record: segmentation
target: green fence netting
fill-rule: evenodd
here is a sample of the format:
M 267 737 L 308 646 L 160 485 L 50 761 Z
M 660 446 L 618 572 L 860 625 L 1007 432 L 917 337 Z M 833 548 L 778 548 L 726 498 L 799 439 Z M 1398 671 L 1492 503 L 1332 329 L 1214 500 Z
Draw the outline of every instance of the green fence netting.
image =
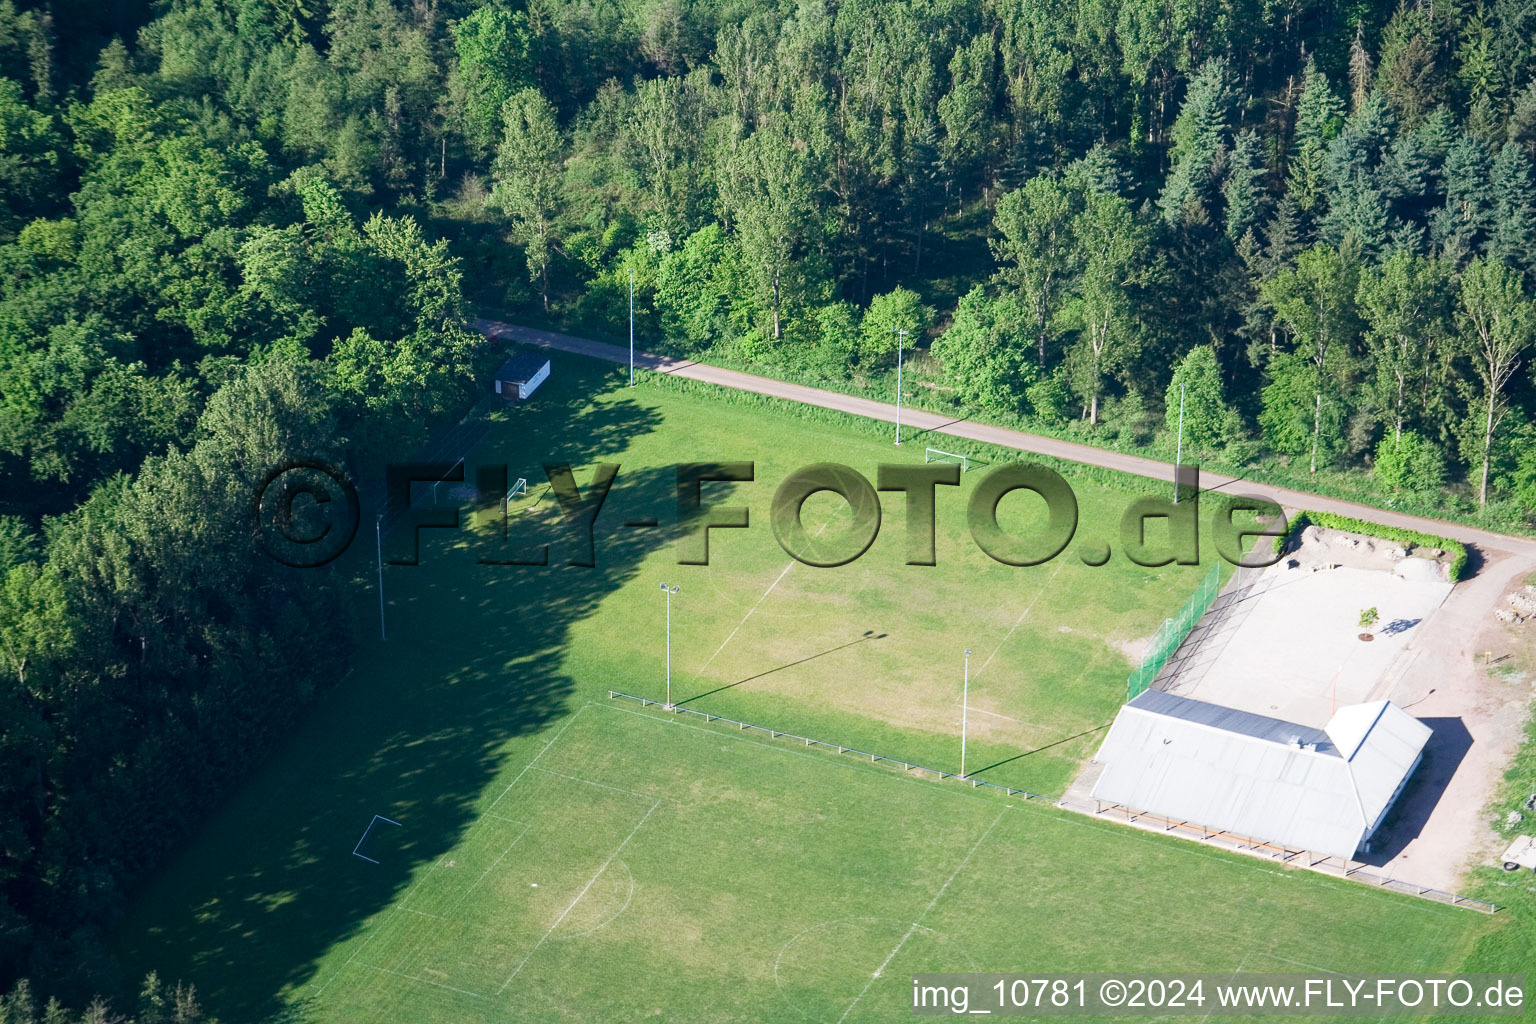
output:
M 1163 667 L 1215 600 L 1220 590 L 1220 564 L 1216 563 L 1211 569 L 1178 613 L 1165 621 L 1149 643 L 1137 668 L 1128 677 L 1126 701 L 1130 700 L 1148 689 Z

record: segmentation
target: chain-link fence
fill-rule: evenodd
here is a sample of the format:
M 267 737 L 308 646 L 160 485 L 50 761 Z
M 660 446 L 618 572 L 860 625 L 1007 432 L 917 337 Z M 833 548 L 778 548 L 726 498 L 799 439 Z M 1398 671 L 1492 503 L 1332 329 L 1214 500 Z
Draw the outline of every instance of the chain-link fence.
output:
M 1163 667 L 1218 596 L 1220 589 L 1220 562 L 1212 566 L 1195 591 L 1175 616 L 1165 620 L 1149 643 L 1138 666 L 1129 676 L 1127 686 L 1127 702 L 1148 689 Z

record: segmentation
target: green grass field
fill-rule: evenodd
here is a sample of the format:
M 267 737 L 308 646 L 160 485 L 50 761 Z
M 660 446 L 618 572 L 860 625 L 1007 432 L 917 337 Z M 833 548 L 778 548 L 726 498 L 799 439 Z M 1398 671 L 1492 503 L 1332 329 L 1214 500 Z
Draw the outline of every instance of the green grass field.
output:
M 891 1020 L 905 1011 L 913 972 L 986 969 L 1175 970 L 1198 964 L 1209 970 L 1368 970 L 1384 962 L 1422 971 L 1458 960 L 1478 922 L 1465 912 L 1388 898 L 1359 886 L 1303 875 L 1055 812 L 761 743 L 726 731 L 594 704 L 578 708 L 542 750 L 486 799 L 482 814 L 453 850 L 423 867 L 410 889 L 338 949 L 316 976 L 311 1000 L 318 1020 L 351 1021 L 623 1020 Z M 1311 925 L 1325 916 L 1331 924 L 1321 935 Z
M 990 561 L 966 535 L 963 493 L 940 489 L 938 567 L 906 567 L 900 495 L 888 495 L 882 536 L 859 561 L 831 571 L 790 563 L 766 522 L 772 490 L 789 471 L 811 461 L 845 462 L 873 479 L 879 461 L 922 461 L 921 436 L 897 450 L 874 428 L 656 384 L 624 389 L 621 374 L 564 356 L 536 402 L 500 416 L 468 462 L 503 462 L 533 490 L 513 523 L 552 522 L 553 497 L 540 499 L 541 461 L 570 461 L 584 487 L 599 460 L 622 464 L 598 525 L 595 569 L 562 566 L 571 546 L 555 542 L 549 568 L 478 565 L 493 549 L 487 531 L 425 531 L 420 566 L 386 566 L 390 642 L 378 642 L 371 545 L 356 546 L 345 563 L 357 579 L 358 649 L 353 670 L 134 905 L 116 940 L 128 966 L 190 980 L 227 1021 L 290 1014 L 319 1021 L 661 1020 L 884 1020 L 903 1010 L 913 970 L 1451 970 L 1501 922 L 1156 837 L 954 784 L 933 782 L 607 699 L 610 688 L 660 699 L 664 691 L 663 580 L 683 587 L 673 604 L 673 698 L 686 706 L 950 770 L 958 768 L 962 649 L 972 647 L 968 767 L 981 778 L 1037 792 L 1059 794 L 1123 700 L 1129 653 L 1184 601 L 1205 568 L 1144 569 L 1119 558 L 1091 569 L 1069 552 L 1046 566 L 1018 570 Z M 706 485 L 706 502 L 749 506 L 751 527 L 713 533 L 710 566 L 677 566 L 671 526 L 677 462 L 756 459 L 756 483 Z M 1137 493 L 1071 476 L 1081 508 L 1080 539 L 1116 541 L 1120 514 Z M 812 498 L 805 521 L 840 529 L 837 501 Z M 1035 513 L 1021 496 L 1004 501 L 1004 525 L 1025 530 Z M 350 854 L 376 813 L 401 823 L 372 828 L 361 859 Z

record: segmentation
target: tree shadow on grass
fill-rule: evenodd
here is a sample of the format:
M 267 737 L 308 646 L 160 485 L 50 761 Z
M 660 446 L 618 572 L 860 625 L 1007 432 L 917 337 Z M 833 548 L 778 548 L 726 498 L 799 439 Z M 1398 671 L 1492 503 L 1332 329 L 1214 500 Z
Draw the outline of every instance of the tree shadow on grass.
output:
M 356 645 L 351 673 L 306 713 L 262 767 L 138 895 L 118 930 L 117 948 L 130 979 L 150 969 L 194 983 L 203 1002 L 227 1022 L 293 1017 L 293 995 L 312 982 L 325 955 L 402 896 L 415 873 L 454 847 L 483 811 L 482 799 L 508 761 L 508 741 L 544 732 L 570 713 L 576 682 L 561 669 L 572 625 L 593 614 L 602 600 L 634 575 L 644 557 L 672 538 L 669 529 L 625 530 L 622 543 L 602 537 L 624 517 L 613 509 L 652 508 L 675 492 L 671 468 L 621 470 L 599 518 L 596 568 L 571 567 L 557 538 L 552 538 L 549 567 L 479 566 L 467 531 L 423 530 L 419 566 L 384 566 L 389 642 L 380 643 L 373 540 L 363 536 L 343 558 L 354 587 Z M 527 405 L 498 411 L 475 457 L 536 471 L 543 461 L 614 462 L 629 440 L 659 429 L 661 415 L 623 396 L 589 406 L 593 392 L 619 386 L 621 374 L 604 364 L 558 354 L 550 380 Z M 375 813 L 401 824 L 369 835 L 371 864 L 351 853 Z M 576 472 L 584 488 L 590 473 Z

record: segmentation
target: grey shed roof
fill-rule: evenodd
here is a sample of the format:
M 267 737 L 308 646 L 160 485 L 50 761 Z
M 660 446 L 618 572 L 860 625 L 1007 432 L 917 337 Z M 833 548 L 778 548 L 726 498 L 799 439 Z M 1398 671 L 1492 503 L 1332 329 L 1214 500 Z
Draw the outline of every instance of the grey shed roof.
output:
M 1143 710 L 1205 725 L 1255 738 L 1293 745 L 1315 745 L 1319 753 L 1338 754 L 1326 731 L 1197 700 L 1181 697 L 1162 691 L 1148 689 L 1129 702 Z
M 1150 689 L 1122 707 L 1096 758 L 1106 766 L 1092 793 L 1096 799 L 1281 845 L 1350 858 L 1377 827 L 1430 736 L 1430 729 L 1397 706 L 1385 700 L 1339 709 L 1323 731 Z
M 525 383 L 541 370 L 550 361 L 545 354 L 527 351 L 521 351 L 512 356 L 496 371 L 495 380 L 517 383 Z

